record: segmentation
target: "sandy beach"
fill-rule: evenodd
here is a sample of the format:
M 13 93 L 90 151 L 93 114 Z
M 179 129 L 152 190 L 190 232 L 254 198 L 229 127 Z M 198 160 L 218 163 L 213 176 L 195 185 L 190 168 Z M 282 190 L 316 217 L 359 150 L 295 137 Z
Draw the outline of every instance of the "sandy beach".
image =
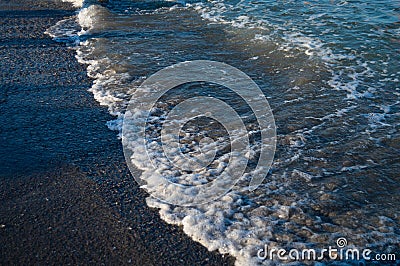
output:
M 0 203 L 0 265 L 54 265 L 65 264 L 84 265 L 89 264 L 118 265 L 233 265 L 233 259 L 229 257 L 224 258 L 216 252 L 210 253 L 207 249 L 186 236 L 179 227 L 168 225 L 160 219 L 157 211 L 145 206 L 146 193 L 139 189 L 126 167 L 121 144 L 116 133 L 106 128 L 106 122 L 112 119 L 105 107 L 101 107 L 87 90 L 93 82 L 87 78 L 85 66 L 78 64 L 75 58 L 75 51 L 66 47 L 64 43 L 56 43 L 43 32 L 58 21 L 74 14 L 75 10 L 69 4 L 52 1 L 13 1 L 0 2 L 0 55 L 1 59 L 0 98 Z

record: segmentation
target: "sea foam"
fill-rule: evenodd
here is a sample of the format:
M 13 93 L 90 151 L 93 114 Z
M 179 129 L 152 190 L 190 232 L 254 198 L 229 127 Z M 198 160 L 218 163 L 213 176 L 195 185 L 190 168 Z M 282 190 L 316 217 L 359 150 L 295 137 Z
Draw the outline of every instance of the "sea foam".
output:
M 146 199 L 147 205 L 159 209 L 161 218 L 169 223 L 181 225 L 185 233 L 209 249 L 234 256 L 238 265 L 268 265 L 276 262 L 257 259 L 257 251 L 267 245 L 271 248 L 325 248 L 336 243 L 337 237 L 346 237 L 352 245 L 390 251 L 399 241 L 397 206 L 383 210 L 367 201 L 375 200 L 365 196 L 371 184 L 357 177 L 362 172 L 385 188 L 385 183 L 373 178 L 372 172 L 380 160 L 379 153 L 370 156 L 366 149 L 373 147 L 383 153 L 381 142 L 386 141 L 395 148 L 395 142 L 381 134 L 381 129 L 394 128 L 388 121 L 399 116 L 398 103 L 389 97 L 382 100 L 386 88 L 395 79 L 390 64 L 382 64 L 387 80 L 376 83 L 370 83 L 380 72 L 370 59 L 350 49 L 339 51 L 319 34 L 310 34 L 288 24 L 273 23 L 273 18 L 254 16 L 255 7 L 245 3 L 242 9 L 222 1 L 211 1 L 206 3 L 191 3 L 185 7 L 163 8 L 161 17 L 151 17 L 159 11 L 129 13 L 132 17 L 114 13 L 105 6 L 84 4 L 77 17 L 81 30 L 69 30 L 67 35 L 74 35 L 79 44 L 76 48 L 78 61 L 88 66 L 88 75 L 95 80 L 91 90 L 97 101 L 106 106 L 117 119 L 107 124 L 112 129 L 121 131 L 126 108 L 132 94 L 154 69 L 153 65 L 168 66 L 171 62 L 184 59 L 185 53 L 190 54 L 193 44 L 185 46 L 185 38 L 194 34 L 172 26 L 176 24 L 175 16 L 191 17 L 196 10 L 207 22 L 225 25 L 227 32 L 239 27 L 244 37 L 254 36 L 244 42 L 251 47 L 263 48 L 273 44 L 278 49 L 250 57 L 255 64 L 261 64 L 266 57 L 277 51 L 297 64 L 303 56 L 313 62 L 321 62 L 330 76 L 315 85 L 310 81 L 286 84 L 280 96 L 278 87 L 272 96 L 284 99 L 274 110 L 278 120 L 283 121 L 278 137 L 279 147 L 272 169 L 264 183 L 255 191 L 249 192 L 247 187 L 253 173 L 247 172 L 234 188 L 218 200 L 205 205 L 190 207 L 174 206 L 151 197 Z M 135 138 L 120 135 L 134 153 L 127 159 L 140 170 L 147 182 L 141 186 L 151 190 L 157 190 L 157 183 L 152 183 L 156 176 L 163 175 L 176 176 L 176 169 L 166 167 L 156 170 L 145 163 L 147 154 L 135 142 Z M 217 169 L 206 169 L 198 176 L 188 172 L 177 176 L 176 182 L 201 183 L 205 177 L 216 175 L 226 162 L 226 157 L 221 156 L 216 160 Z M 340 23 L 324 11 L 307 17 L 308 24 L 317 24 L 322 27 L 332 23 Z M 161 166 L 164 159 L 157 135 L 151 135 L 149 155 L 159 160 Z M 169 110 L 160 108 L 150 115 L 150 121 L 156 130 Z M 62 29 L 70 28 L 67 22 L 59 24 L 53 32 L 55 37 L 62 35 Z M 277 80 L 287 73 L 284 67 L 274 69 Z M 189 134 L 182 137 L 187 144 L 186 148 L 191 149 L 192 138 Z M 215 144 L 221 148 L 226 144 L 227 138 L 221 138 Z M 190 20 L 197 28 L 206 27 L 195 20 Z M 182 31 L 178 39 L 173 39 L 173 31 Z M 132 118 L 143 111 L 138 104 Z M 308 72 L 315 76 L 320 74 L 309 66 Z M 329 27 L 323 31 L 328 35 L 336 34 Z M 374 111 L 368 109 L 371 103 L 378 105 Z M 368 205 L 380 216 L 371 215 Z M 288 15 L 292 10 L 281 10 L 282 15 Z M 178 197 L 173 190 L 164 191 Z M 157 19 L 165 23 L 156 25 Z M 182 44 L 175 50 L 167 50 Z M 240 10 L 245 10 L 248 14 L 242 14 Z M 299 5 L 292 1 L 286 1 L 291 4 Z M 378 136 L 372 140 L 368 136 Z M 257 153 L 257 143 L 253 147 Z M 135 126 L 134 118 L 131 126 Z

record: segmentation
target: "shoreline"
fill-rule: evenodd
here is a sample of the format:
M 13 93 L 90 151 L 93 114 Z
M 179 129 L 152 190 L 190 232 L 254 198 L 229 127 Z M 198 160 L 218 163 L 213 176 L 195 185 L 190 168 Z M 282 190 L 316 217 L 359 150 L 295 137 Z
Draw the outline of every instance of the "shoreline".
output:
M 134 265 L 234 265 L 233 257 L 224 257 L 216 252 L 211 252 L 185 235 L 179 227 L 166 224 L 159 216 L 158 211 L 147 207 L 145 200 L 147 194 L 138 188 L 125 163 L 121 144 L 115 133 L 106 127 L 106 122 L 112 119 L 105 107 L 101 107 L 87 90 L 93 82 L 86 76 L 86 68 L 75 60 L 75 52 L 64 45 L 54 41 L 43 32 L 58 21 L 74 14 L 75 10 L 70 4 L 51 1 L 26 1 L 20 0 L 0 3 L 0 18 L 3 22 L 0 45 L 0 52 L 3 58 L 2 90 L 0 94 L 1 112 L 0 136 L 2 140 L 0 152 L 4 162 L 0 167 L 0 198 L 3 203 L 0 209 L 0 239 L 3 244 L 0 250 L 0 264 L 92 264 L 96 263 Z

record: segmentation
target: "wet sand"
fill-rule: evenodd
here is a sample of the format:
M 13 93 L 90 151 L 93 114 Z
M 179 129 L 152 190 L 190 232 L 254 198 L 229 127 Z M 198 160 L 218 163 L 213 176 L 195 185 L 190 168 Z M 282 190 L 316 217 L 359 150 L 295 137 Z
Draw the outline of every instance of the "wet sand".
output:
M 208 252 L 204 247 L 188 238 L 179 227 L 168 225 L 159 218 L 157 211 L 147 207 L 144 200 L 147 195 L 136 185 L 126 166 L 120 141 L 114 132 L 108 129 L 104 123 L 112 119 L 105 108 L 98 105 L 87 90 L 92 84 L 86 76 L 86 68 L 76 62 L 75 52 L 61 43 L 56 43 L 44 34 L 45 30 L 60 20 L 74 14 L 74 10 L 69 4 L 50 1 L 7 0 L 0 3 L 0 68 L 0 159 L 0 265 L 74 264 L 175 265 L 233 265 L 233 259 L 214 252 Z

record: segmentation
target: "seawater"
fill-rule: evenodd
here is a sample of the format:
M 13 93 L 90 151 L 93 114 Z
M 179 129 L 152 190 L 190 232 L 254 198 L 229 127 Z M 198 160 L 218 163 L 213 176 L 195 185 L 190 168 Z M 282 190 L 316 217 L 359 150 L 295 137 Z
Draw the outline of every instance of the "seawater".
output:
M 62 21 L 48 30 L 49 34 L 76 49 L 79 62 L 87 65 L 88 75 L 95 79 L 91 90 L 96 100 L 107 107 L 116 118 L 108 123 L 109 128 L 120 131 L 124 113 L 131 95 L 147 77 L 163 68 L 179 62 L 201 59 L 225 62 L 245 72 L 258 84 L 268 99 L 276 121 L 278 140 L 277 149 L 272 167 L 263 184 L 256 191 L 247 191 L 247 177 L 251 176 L 251 166 L 242 181 L 221 199 L 205 206 L 189 207 L 172 206 L 150 197 L 146 200 L 148 205 L 159 209 L 160 215 L 168 223 L 182 225 L 185 233 L 211 250 L 235 256 L 237 265 L 267 265 L 274 262 L 257 259 L 257 250 L 266 247 L 321 249 L 336 245 L 336 238 L 345 237 L 351 247 L 368 248 L 376 252 L 398 253 L 400 240 L 400 131 L 400 1 L 329 1 L 259 0 L 225 1 L 110 1 L 71 1 L 78 7 L 77 16 Z M 230 92 L 205 86 L 189 87 L 180 88 L 160 102 L 159 110 L 152 117 L 151 127 L 156 131 L 169 107 L 192 95 L 218 95 L 232 105 L 241 105 Z M 200 174 L 163 169 L 164 173 L 174 177 L 174 182 L 202 182 L 216 174 L 227 158 L 221 154 L 211 166 Z M 200 133 L 210 128 L 209 124 L 200 121 L 186 127 L 186 148 L 191 149 Z M 160 174 L 144 164 L 138 155 L 132 161 L 140 171 L 149 175 Z M 216 130 L 217 125 L 211 125 L 215 137 L 223 147 L 227 140 L 222 129 Z M 257 134 L 257 128 L 244 108 L 247 126 Z M 251 143 L 256 155 L 259 149 L 257 137 Z M 159 135 L 150 136 L 156 141 Z

